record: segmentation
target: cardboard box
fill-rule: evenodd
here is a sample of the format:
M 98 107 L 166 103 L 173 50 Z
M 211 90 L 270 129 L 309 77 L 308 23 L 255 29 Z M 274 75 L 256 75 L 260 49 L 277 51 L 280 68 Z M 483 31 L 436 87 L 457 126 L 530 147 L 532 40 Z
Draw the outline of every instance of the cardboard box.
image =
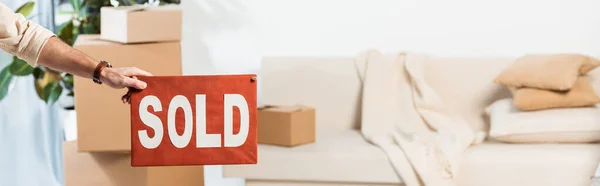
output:
M 204 186 L 203 166 L 159 167 L 135 168 L 130 166 L 130 154 L 126 153 L 121 153 L 97 152 L 93 153 L 83 152 L 77 152 L 77 141 L 63 142 L 63 151 L 65 182 L 65 186 L 164 186 L 168 185 L 187 186 Z
M 176 41 L 180 41 L 182 33 L 182 11 L 178 5 L 167 5 L 155 7 L 139 6 L 103 7 L 101 7 L 101 39 L 123 43 L 136 43 L 153 42 Z
M 74 81 L 75 105 L 77 116 L 78 143 L 80 152 L 105 151 L 130 151 L 131 145 L 130 109 L 128 104 L 123 104 L 120 99 L 127 91 L 127 89 L 113 89 L 105 85 L 100 85 L 96 84 L 90 79 L 75 77 Z M 150 72 L 154 75 L 181 75 L 181 51 L 179 42 L 150 43 L 142 44 L 123 44 L 105 41 L 100 40 L 98 35 L 80 35 L 75 43 L 74 47 L 97 60 L 106 60 L 115 67 L 122 67 L 133 66 Z
M 316 116 L 314 108 L 303 106 L 266 106 L 258 109 L 258 143 L 288 146 L 294 146 L 309 143 L 315 141 L 315 118 Z

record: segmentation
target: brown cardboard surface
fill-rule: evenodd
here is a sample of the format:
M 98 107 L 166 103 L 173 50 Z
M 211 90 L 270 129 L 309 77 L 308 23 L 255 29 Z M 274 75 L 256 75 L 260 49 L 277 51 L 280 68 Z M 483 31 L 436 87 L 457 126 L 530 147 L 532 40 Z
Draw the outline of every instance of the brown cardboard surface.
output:
M 147 180 L 147 186 L 171 186 L 169 185 L 178 186 L 204 186 L 203 166 L 168 166 L 166 167 L 153 167 L 147 168 L 148 173 Z
M 316 115 L 314 108 L 303 106 L 267 106 L 258 109 L 258 143 L 267 144 L 287 146 L 294 146 L 309 143 L 315 141 L 315 119 Z
M 178 5 L 167 5 L 169 6 L 149 7 L 135 6 L 113 7 L 101 7 L 101 39 L 112 41 L 123 43 L 136 43 L 153 42 L 176 41 L 180 41 L 182 33 L 182 12 Z
M 131 147 L 130 139 L 130 113 L 128 104 L 123 104 L 120 99 L 127 91 L 126 89 L 115 90 L 105 85 L 100 85 L 93 83 L 91 79 L 75 77 L 74 81 L 75 101 L 75 107 L 77 115 L 79 150 L 81 152 L 104 151 L 130 151 Z M 98 60 L 105 60 L 111 63 L 115 67 L 122 67 L 133 66 L 148 71 L 154 75 L 181 75 L 181 51 L 179 42 L 173 42 L 138 44 L 123 44 L 100 40 L 98 35 L 80 35 L 75 43 L 74 47 Z
M 130 166 L 130 154 L 118 152 L 94 152 L 90 153 L 86 152 L 77 152 L 77 141 L 63 142 L 63 151 L 65 182 L 65 186 L 163 186 L 167 185 L 188 186 L 204 186 L 203 171 L 203 166 L 167 167 L 137 167 L 135 168 Z

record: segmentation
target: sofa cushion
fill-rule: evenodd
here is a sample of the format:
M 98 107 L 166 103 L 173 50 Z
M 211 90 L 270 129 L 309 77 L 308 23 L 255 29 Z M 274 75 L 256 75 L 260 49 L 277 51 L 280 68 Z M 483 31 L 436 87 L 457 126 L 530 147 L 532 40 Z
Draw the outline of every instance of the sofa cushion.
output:
M 227 165 L 223 167 L 225 177 L 235 177 L 253 180 L 279 180 L 302 181 L 339 182 L 381 183 L 401 183 L 386 157 L 379 149 L 365 142 L 358 131 L 348 131 L 329 135 L 328 138 L 318 139 L 316 143 L 290 148 L 259 144 L 259 159 L 257 165 Z M 469 148 L 463 156 L 458 175 L 458 186 L 496 186 L 517 185 L 540 186 L 589 186 L 597 164 L 600 160 L 600 144 L 512 144 L 485 142 L 485 143 Z
M 248 179 L 267 180 L 294 180 L 309 181 L 342 182 L 381 183 L 402 183 L 389 162 L 386 155 L 377 147 L 370 144 L 365 141 L 359 131 L 353 130 L 347 130 L 320 136 L 315 143 L 292 147 L 282 147 L 269 145 L 259 144 L 258 155 L 258 164 L 254 165 L 226 165 L 223 167 L 224 177 L 240 177 Z
M 463 186 L 499 186 L 516 185 L 539 186 L 591 186 L 591 179 L 600 160 L 600 144 L 515 144 L 493 143 L 485 143 L 480 145 L 470 148 L 463 157 L 458 177 L 458 185 Z
M 591 106 L 600 103 L 600 98 L 595 90 L 589 77 L 587 76 L 580 76 L 570 90 L 566 91 L 557 91 L 532 88 L 521 88 L 509 87 L 513 95 L 513 102 L 516 107 L 522 110 L 529 111 L 556 108 L 579 107 Z
M 578 143 L 595 142 L 600 141 L 600 108 L 596 107 L 567 108 L 557 109 L 551 109 L 535 111 L 521 111 L 514 106 L 510 98 L 506 98 L 497 101 L 485 110 L 491 119 L 490 138 L 500 141 L 506 142 L 523 143 L 547 143 L 549 142 L 556 143 L 560 142 L 565 143 Z
M 442 99 L 447 106 L 459 114 L 476 129 L 483 131 L 487 131 L 489 127 L 489 121 L 483 110 L 495 101 L 499 99 L 512 97 L 511 93 L 508 88 L 500 84 L 494 83 L 494 79 L 514 62 L 515 58 L 511 57 L 458 57 L 438 56 L 432 55 L 426 62 L 425 74 L 427 83 L 431 86 Z M 600 69 L 597 68 L 587 73 L 593 84 L 600 80 Z
M 583 75 L 600 65 L 600 61 L 585 55 L 577 54 L 530 54 L 517 58 L 511 66 L 498 75 L 498 77 L 493 81 L 510 87 L 515 87 L 519 88 L 523 87 L 564 91 L 569 90 L 575 83 L 578 76 Z

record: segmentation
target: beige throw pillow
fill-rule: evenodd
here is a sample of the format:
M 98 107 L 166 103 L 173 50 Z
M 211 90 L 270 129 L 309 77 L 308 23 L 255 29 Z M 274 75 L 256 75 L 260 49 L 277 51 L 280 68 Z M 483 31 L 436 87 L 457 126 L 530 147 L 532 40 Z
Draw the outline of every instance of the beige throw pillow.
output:
M 578 76 L 583 75 L 600 65 L 600 61 L 588 56 L 577 54 L 533 54 L 517 58 L 511 66 L 499 74 L 494 81 L 497 83 L 510 87 L 523 87 L 564 91 L 570 89 L 574 84 L 578 77 Z
M 526 111 L 556 108 L 579 107 L 592 106 L 600 103 L 600 99 L 593 87 L 589 77 L 585 76 L 580 76 L 570 90 L 566 91 L 559 91 L 545 90 L 533 88 L 521 88 L 509 87 L 513 95 L 513 104 L 518 108 Z

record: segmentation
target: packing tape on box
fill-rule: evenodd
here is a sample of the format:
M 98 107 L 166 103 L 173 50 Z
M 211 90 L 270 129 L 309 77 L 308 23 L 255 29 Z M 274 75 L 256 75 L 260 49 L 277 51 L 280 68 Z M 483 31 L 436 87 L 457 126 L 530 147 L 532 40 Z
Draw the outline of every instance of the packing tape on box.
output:
M 302 105 L 293 105 L 289 106 L 277 105 L 265 105 L 256 109 L 261 110 L 270 109 L 286 111 L 291 112 L 297 112 L 302 111 L 309 108 L 309 107 Z
M 118 10 L 129 12 L 141 11 L 154 10 L 161 10 L 165 9 L 166 10 L 179 9 L 179 6 L 175 5 L 162 5 L 158 6 L 146 4 L 139 4 L 137 5 L 124 6 L 114 7 L 114 8 Z

